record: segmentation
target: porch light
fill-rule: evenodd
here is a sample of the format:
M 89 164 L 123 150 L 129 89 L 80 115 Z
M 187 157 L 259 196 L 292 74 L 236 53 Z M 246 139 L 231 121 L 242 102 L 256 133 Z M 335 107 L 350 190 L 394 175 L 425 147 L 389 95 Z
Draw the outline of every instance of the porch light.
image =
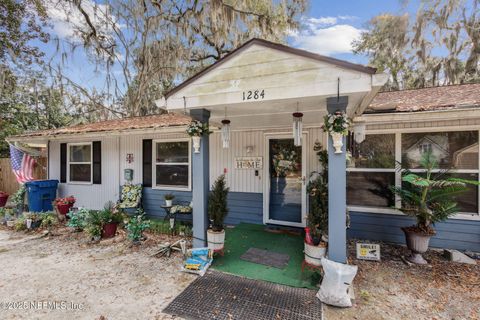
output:
M 292 114 L 293 116 L 293 131 L 294 145 L 297 146 L 301 146 L 302 144 L 302 138 L 303 124 L 302 119 L 304 114 L 300 112 L 296 112 Z
M 223 148 L 229 148 L 230 136 L 230 120 L 226 119 L 225 119 L 221 121 L 222 125 L 221 132 L 222 142 Z

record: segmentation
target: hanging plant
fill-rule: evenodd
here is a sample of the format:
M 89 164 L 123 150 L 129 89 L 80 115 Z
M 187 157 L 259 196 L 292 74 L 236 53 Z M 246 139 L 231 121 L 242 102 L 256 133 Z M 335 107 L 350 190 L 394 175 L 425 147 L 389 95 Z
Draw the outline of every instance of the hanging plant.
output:
M 186 133 L 191 137 L 199 137 L 203 135 L 207 135 L 211 133 L 208 123 L 203 123 L 197 120 L 193 120 L 188 126 L 186 130 Z
M 351 124 L 351 120 L 347 116 L 345 112 L 339 111 L 334 112 L 336 113 L 326 115 L 324 118 L 324 128 L 323 126 L 324 131 L 330 133 L 330 134 L 335 133 L 339 133 L 343 135 L 343 136 L 347 136 Z

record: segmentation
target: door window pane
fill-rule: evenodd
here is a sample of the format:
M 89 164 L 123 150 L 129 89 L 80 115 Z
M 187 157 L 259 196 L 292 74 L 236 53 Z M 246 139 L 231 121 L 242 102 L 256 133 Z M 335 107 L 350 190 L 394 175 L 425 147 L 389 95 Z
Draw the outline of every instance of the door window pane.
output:
M 390 190 L 390 186 L 395 185 L 395 173 L 393 172 L 384 173 L 372 172 L 347 172 L 347 204 L 354 206 L 394 207 L 394 195 Z
M 437 161 L 440 168 L 465 169 L 478 169 L 478 152 L 479 148 L 478 141 L 478 131 L 464 131 L 460 132 L 444 132 L 410 133 L 402 134 L 402 165 L 406 168 L 421 168 L 420 163 L 422 155 L 426 152 L 431 152 L 434 157 Z
M 156 186 L 161 186 L 188 187 L 189 183 L 189 165 L 156 165 Z
M 349 139 L 349 150 L 351 155 L 351 159 L 348 163 L 348 167 L 365 168 L 395 168 L 395 134 L 373 134 L 371 135 L 366 135 L 365 140 L 361 143 L 356 143 L 353 139 Z
M 89 144 L 87 145 L 70 145 L 70 162 L 90 162 L 91 160 L 91 145 Z
M 70 164 L 70 168 L 69 173 L 70 177 L 70 181 L 75 182 L 91 182 L 91 165 L 89 164 Z
M 186 140 L 182 142 L 164 142 L 156 144 L 156 163 L 189 163 L 189 144 Z

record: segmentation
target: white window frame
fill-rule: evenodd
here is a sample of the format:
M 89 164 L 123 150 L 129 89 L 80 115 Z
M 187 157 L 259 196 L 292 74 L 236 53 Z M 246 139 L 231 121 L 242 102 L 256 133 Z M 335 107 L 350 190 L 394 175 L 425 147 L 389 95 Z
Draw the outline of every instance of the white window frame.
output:
M 165 190 L 190 191 L 192 190 L 191 186 L 192 174 L 192 157 L 191 152 L 192 154 L 191 138 L 179 138 L 177 139 L 154 139 L 152 142 L 152 189 Z M 188 142 L 188 186 L 183 187 L 165 186 L 157 186 L 156 181 L 156 175 L 157 165 L 162 165 L 162 163 L 157 163 L 156 158 L 157 147 L 157 143 L 167 143 L 170 142 Z M 187 165 L 183 162 L 179 163 L 172 162 L 164 165 Z
M 93 184 L 93 147 L 92 142 L 76 142 L 74 143 L 67 143 L 67 183 L 70 184 L 81 184 L 88 185 Z M 74 181 L 70 180 L 70 165 L 73 164 L 89 164 L 90 166 L 90 181 Z M 90 161 L 88 162 L 71 162 L 70 159 L 70 147 L 73 146 L 90 146 Z
M 450 173 L 472 173 L 477 174 L 478 180 L 480 183 L 480 129 L 478 127 L 442 127 L 414 128 L 390 130 L 367 130 L 365 135 L 382 134 L 395 134 L 395 159 L 396 163 L 401 163 L 402 157 L 402 148 L 401 144 L 402 140 L 402 134 L 415 133 L 421 133 L 454 132 L 477 131 L 478 135 L 479 153 L 478 159 L 479 163 L 478 169 L 451 169 Z M 382 207 L 360 206 L 353 205 L 351 206 L 347 206 L 350 211 L 365 212 L 389 214 L 400 215 L 404 215 L 399 209 L 401 205 L 401 200 L 399 196 L 395 194 L 395 208 Z M 474 220 L 480 220 L 480 186 L 478 187 L 478 197 L 477 202 L 478 212 L 459 212 L 449 219 Z M 353 168 L 347 168 L 347 171 L 356 172 L 391 172 L 390 169 Z M 395 171 L 395 187 L 401 187 L 401 171 Z M 420 169 L 412 169 L 409 171 L 416 173 L 424 172 L 426 170 Z M 433 172 L 441 171 L 439 168 Z

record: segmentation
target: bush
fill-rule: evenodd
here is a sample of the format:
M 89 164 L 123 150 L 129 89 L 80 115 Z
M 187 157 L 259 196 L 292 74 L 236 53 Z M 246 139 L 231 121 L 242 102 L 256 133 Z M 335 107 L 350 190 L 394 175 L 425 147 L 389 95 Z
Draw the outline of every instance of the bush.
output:
M 86 221 L 89 214 L 89 210 L 84 208 L 82 208 L 75 212 L 71 211 L 66 214 L 70 218 L 68 222 L 67 221 L 67 226 L 73 228 L 78 231 L 81 231 L 85 229 L 87 225 L 87 221 Z
M 41 224 L 41 228 L 49 228 L 57 224 L 58 222 L 58 220 L 56 214 L 52 211 L 48 211 L 50 212 L 45 212 L 40 214 Z
M 126 225 L 127 233 L 127 237 L 132 241 L 137 242 L 135 241 L 140 241 L 143 237 L 143 232 L 147 229 L 148 229 L 150 225 L 150 221 L 144 219 L 144 214 L 143 210 L 139 209 L 138 209 L 136 213 L 136 216 L 130 218 L 127 224 Z
M 27 229 L 26 222 L 26 220 L 24 216 L 20 217 L 15 221 L 14 230 L 18 232 L 18 231 L 22 231 Z

